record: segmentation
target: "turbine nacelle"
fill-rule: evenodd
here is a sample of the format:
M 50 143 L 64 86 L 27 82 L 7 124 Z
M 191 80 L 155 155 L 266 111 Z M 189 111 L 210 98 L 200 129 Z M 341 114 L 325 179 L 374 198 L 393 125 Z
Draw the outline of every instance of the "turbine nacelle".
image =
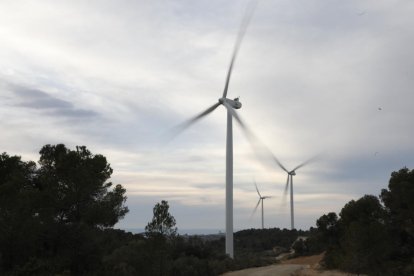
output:
M 296 174 L 296 173 L 294 170 L 287 173 L 290 175 L 295 176 Z
M 236 98 L 233 100 L 226 98 L 221 98 L 218 100 L 220 104 L 223 104 L 225 102 L 229 104 L 232 108 L 236 109 L 240 109 L 242 106 L 241 101 L 240 103 L 239 98 Z

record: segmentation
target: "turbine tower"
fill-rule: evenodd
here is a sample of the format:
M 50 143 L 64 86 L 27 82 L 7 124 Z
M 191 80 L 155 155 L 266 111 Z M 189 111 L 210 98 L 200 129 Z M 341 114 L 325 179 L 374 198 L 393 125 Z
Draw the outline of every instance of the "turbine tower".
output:
M 293 185 L 293 178 L 296 174 L 296 170 L 308 164 L 316 159 L 316 157 L 314 157 L 302 163 L 294 168 L 293 170 L 289 171 L 285 168 L 279 160 L 274 156 L 273 155 L 274 160 L 278 165 L 280 168 L 284 170 L 287 174 L 287 180 L 284 192 L 284 200 L 286 196 L 290 185 L 290 205 L 291 225 L 291 230 L 295 229 L 294 224 L 294 206 Z
M 247 128 L 234 109 L 240 109 L 242 105 L 238 98 L 232 99 L 227 98 L 227 94 L 230 80 L 235 60 L 243 38 L 254 11 L 257 2 L 256 0 L 252 0 L 247 7 L 242 21 L 233 51 L 228 69 L 223 93 L 221 98 L 217 99 L 219 101 L 196 116 L 188 120 L 177 128 L 177 133 L 185 129 L 197 121 L 215 110 L 218 106 L 223 105 L 227 110 L 227 123 L 226 146 L 226 191 L 225 216 L 226 224 L 225 222 L 226 232 L 225 253 L 229 255 L 232 259 L 234 256 L 233 233 L 233 146 L 232 119 L 234 118 L 242 127 L 243 131 L 248 132 Z
M 261 203 L 261 219 L 262 229 L 264 229 L 264 210 L 263 203 L 264 199 L 271 198 L 273 197 L 269 196 L 263 196 L 261 195 L 257 186 L 256 182 L 254 182 L 256 190 L 259 196 L 259 199 L 253 212 L 251 216 L 253 216 L 255 213 L 260 203 Z

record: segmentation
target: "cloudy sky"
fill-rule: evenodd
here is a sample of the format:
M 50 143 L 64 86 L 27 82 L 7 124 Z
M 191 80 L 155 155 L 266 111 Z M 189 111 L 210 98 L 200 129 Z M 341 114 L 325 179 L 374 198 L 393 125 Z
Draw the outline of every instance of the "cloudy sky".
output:
M 168 200 L 179 229 L 207 228 L 224 230 L 226 112 L 222 106 L 209 116 L 168 142 L 168 130 L 217 102 L 222 93 L 231 54 L 247 0 L 105 1 L 50 1 L 0 1 L 0 151 L 22 156 L 23 160 L 38 160 L 40 148 L 46 144 L 64 143 L 70 148 L 85 144 L 92 152 L 105 155 L 114 170 L 112 181 L 123 185 L 127 190 L 129 213 L 117 226 L 123 228 L 143 228 L 151 218 L 153 205 L 163 199 Z M 240 50 L 229 88 L 228 98 L 240 97 L 243 106 L 238 112 L 260 140 L 290 169 L 313 156 L 321 154 L 318 160 L 298 170 L 294 179 L 296 227 L 304 229 L 314 225 L 317 218 L 330 211 L 339 212 L 345 203 L 367 194 L 379 195 L 381 189 L 387 187 L 390 173 L 403 167 L 414 168 L 414 92 L 414 53 L 414 2 L 405 0 L 374 1 L 262 0 L 258 5 Z M 242 132 L 235 124 L 234 133 L 234 228 L 241 229 L 261 226 L 259 213 L 249 218 L 258 199 L 253 183 L 254 178 L 263 194 L 276 197 L 265 201 L 265 226 L 270 227 L 290 228 L 289 206 L 282 203 L 286 174 L 280 168 L 264 164 L 258 160 Z

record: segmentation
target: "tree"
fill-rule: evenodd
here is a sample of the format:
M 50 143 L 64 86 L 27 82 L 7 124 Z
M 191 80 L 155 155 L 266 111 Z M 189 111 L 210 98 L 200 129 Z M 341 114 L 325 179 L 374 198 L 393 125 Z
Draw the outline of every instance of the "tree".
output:
M 167 201 L 163 200 L 161 202 L 156 204 L 153 209 L 153 217 L 152 221 L 148 223 L 146 227 L 145 226 L 146 235 L 150 237 L 153 236 L 174 237 L 177 233 L 176 222 L 175 218 L 169 213 L 169 206 Z
M 414 203 L 414 171 L 405 167 L 397 171 L 392 173 L 389 182 L 388 189 L 383 189 L 381 192 L 380 197 L 385 206 L 389 221 L 388 223 L 391 236 L 395 245 L 394 255 L 394 259 L 406 266 L 406 271 L 402 272 L 407 275 L 412 275 L 414 272 Z
M 391 246 L 389 236 L 387 231 L 385 211 L 378 198 L 372 195 L 366 195 L 356 201 L 352 200 L 343 207 L 340 213 L 336 228 L 338 232 L 337 241 L 327 252 L 325 262 L 331 267 L 338 267 L 349 272 L 360 273 L 373 273 L 385 272 L 386 266 L 383 262 L 389 258 L 391 251 Z M 324 220 L 319 220 L 319 225 L 322 229 L 326 228 Z M 330 220 L 334 221 L 336 216 L 332 216 Z
M 35 191 L 32 180 L 36 169 L 36 164 L 30 161 L 26 162 L 22 161 L 20 156 L 10 156 L 4 152 L 0 156 L 0 275 L 3 269 L 6 270 L 12 269 L 14 266 L 23 264 L 37 248 L 37 243 L 35 238 L 39 229 L 37 213 L 34 205 Z
M 114 189 L 110 190 L 112 183 L 107 181 L 110 177 L 113 171 L 105 157 L 101 155 L 92 155 L 90 151 L 84 146 L 77 146 L 75 150 L 69 150 L 62 144 L 56 145 L 45 145 L 40 152 L 41 156 L 39 161 L 40 167 L 38 174 L 37 184 L 42 192 L 43 201 L 48 203 L 41 214 L 44 217 L 68 224 L 78 224 L 83 223 L 90 226 L 107 227 L 111 227 L 128 212 L 128 208 L 124 204 L 126 200 L 125 189 L 120 185 L 116 185 Z
M 316 222 L 316 224 L 318 228 L 319 231 L 328 233 L 334 230 L 337 226 L 338 218 L 336 214 L 337 213 L 331 212 L 326 215 L 321 216 Z
M 336 214 L 337 213 L 331 212 L 326 215 L 321 216 L 317 221 L 316 223 L 318 231 L 321 237 L 319 238 L 320 242 L 322 242 L 328 246 L 328 248 L 335 245 L 337 243 L 338 235 L 338 218 Z
M 330 256 L 329 252 L 334 249 L 338 244 L 338 217 L 335 212 L 331 212 L 323 215 L 316 221 L 317 229 L 311 227 L 310 232 L 310 236 L 306 239 L 305 243 L 307 251 L 306 254 L 318 254 L 324 251 L 328 252 L 326 255 Z M 333 261 L 328 258 L 325 258 L 325 263 L 329 266 Z
M 362 222 L 367 223 L 371 221 L 383 221 L 385 213 L 384 209 L 379 200 L 376 196 L 372 195 L 366 195 L 356 201 L 352 200 L 345 205 L 342 209 L 340 213 L 340 219 L 341 223 L 347 225 L 354 221 L 358 221 Z
M 62 144 L 56 145 L 45 145 L 40 151 L 39 168 L 34 182 L 39 191 L 39 217 L 45 227 L 45 234 L 41 236 L 47 259 L 58 257 L 53 263 L 61 263 L 60 270 L 69 268 L 72 273 L 79 275 L 95 270 L 99 265 L 102 252 L 96 236 L 100 234 L 97 230 L 111 227 L 129 211 L 124 204 L 126 200 L 125 190 L 120 184 L 112 188 L 112 183 L 108 181 L 113 171 L 105 157 L 99 154 L 94 155 L 84 146 L 77 146 L 75 150 L 70 150 Z
M 58 145 L 46 145 L 40 150 L 39 168 L 33 161 L 25 162 L 18 156 L 10 156 L 6 153 L 0 154 L 0 274 L 15 275 L 50 275 L 70 273 L 76 275 L 90 275 L 92 271 L 98 271 L 103 256 L 113 251 L 114 247 L 101 242 L 107 235 L 109 229 L 129 211 L 124 204 L 126 200 L 125 190 L 120 184 L 112 188 L 112 183 L 108 181 L 112 173 L 112 169 L 103 155 L 94 155 L 84 146 L 79 146 L 74 150 L 67 149 L 63 144 Z
M 404 168 L 396 172 L 392 173 L 389 183 L 388 190 L 383 189 L 380 196 L 382 201 L 383 201 L 390 218 L 392 224 L 397 227 L 412 240 L 414 240 L 414 200 L 413 202 L 414 194 L 414 170 L 409 170 L 408 168 Z

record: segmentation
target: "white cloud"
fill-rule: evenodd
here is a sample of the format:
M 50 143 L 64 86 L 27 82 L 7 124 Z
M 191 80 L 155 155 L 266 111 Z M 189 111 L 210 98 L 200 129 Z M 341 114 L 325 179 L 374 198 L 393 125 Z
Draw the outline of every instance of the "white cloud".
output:
M 62 142 L 69 146 L 84 144 L 95 153 L 105 154 L 114 169 L 114 182 L 124 184 L 128 191 L 130 211 L 122 226 L 143 227 L 153 205 L 163 198 L 169 199 L 176 216 L 185 228 L 212 226 L 219 228 L 224 226 L 225 110 L 221 107 L 169 143 L 165 143 L 165 133 L 173 126 L 211 106 L 222 94 L 226 72 L 245 1 L 192 1 L 124 2 L 109 1 L 50 1 L 39 3 L 23 1 L 7 1 L 0 4 L 0 120 L 2 151 L 36 160 L 38 151 L 44 144 Z M 412 138 L 414 131 L 411 125 L 414 82 L 412 78 L 414 61 L 411 48 L 414 40 L 413 19 L 414 4 L 408 1 L 339 1 L 327 2 L 315 1 L 261 1 L 247 33 L 235 65 L 228 96 L 239 96 L 243 106 L 238 113 L 288 169 L 321 152 L 323 158 L 300 170 L 294 180 L 298 227 L 309 227 L 323 213 L 339 210 L 349 200 L 367 193 L 376 194 L 386 186 L 391 172 L 405 166 L 414 167 Z M 247 228 L 260 225 L 248 218 L 257 200 L 252 181 L 255 177 L 266 192 L 281 197 L 287 175 L 276 167 L 263 166 L 255 157 L 246 139 L 235 123 L 234 134 L 235 228 Z M 266 212 L 270 226 L 289 227 L 288 208 L 274 207 Z M 26 91 L 41 91 L 41 97 L 18 95 L 9 87 L 19 87 Z M 188 206 L 204 214 L 201 218 L 188 210 Z M 268 203 L 279 207 L 280 198 Z M 46 107 L 54 101 L 56 108 Z

